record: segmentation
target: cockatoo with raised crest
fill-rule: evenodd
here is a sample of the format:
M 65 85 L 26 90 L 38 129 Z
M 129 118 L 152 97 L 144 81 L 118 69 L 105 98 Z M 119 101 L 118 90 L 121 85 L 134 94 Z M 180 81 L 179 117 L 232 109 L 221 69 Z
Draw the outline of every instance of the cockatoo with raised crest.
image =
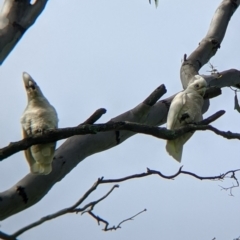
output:
M 193 80 L 184 91 L 177 94 L 172 101 L 170 107 L 167 118 L 167 129 L 171 129 L 171 130 L 179 128 L 187 124 L 197 122 L 202 120 L 202 108 L 204 100 L 203 101 L 203 96 L 207 87 L 207 82 L 202 76 L 196 75 Z M 178 138 L 174 140 L 168 140 L 166 145 L 166 149 L 169 154 L 170 155 L 179 162 L 181 162 L 182 153 L 183 149 L 183 146 L 193 134 L 192 132 L 185 134 Z
M 23 79 L 25 87 L 27 93 L 28 103 L 26 108 L 21 118 L 23 138 L 30 137 L 28 136 L 43 134 L 45 130 L 57 128 L 58 124 L 58 120 L 57 113 L 55 109 L 48 101 L 44 96 L 36 82 L 32 78 L 28 73 L 24 72 L 23 75 Z M 34 145 L 29 148 L 25 151 L 25 156 L 29 164 L 31 173 L 45 175 L 49 174 L 52 170 L 52 163 L 55 149 L 56 145 L 56 141 L 52 143 L 40 144 Z

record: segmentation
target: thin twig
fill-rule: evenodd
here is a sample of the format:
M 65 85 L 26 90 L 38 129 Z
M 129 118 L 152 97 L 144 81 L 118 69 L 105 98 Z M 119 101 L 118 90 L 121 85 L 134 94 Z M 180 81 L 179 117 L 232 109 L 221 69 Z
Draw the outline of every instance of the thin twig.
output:
M 75 212 L 78 213 L 78 212 L 86 210 L 88 207 L 93 206 L 94 206 L 101 201 L 107 197 L 118 185 L 114 185 L 108 193 L 101 198 L 96 201 L 90 203 L 86 205 L 82 208 L 76 208 L 95 190 L 101 183 L 102 179 L 98 179 L 88 191 L 79 199 L 76 203 L 69 207 L 56 212 L 52 214 L 46 216 L 22 228 L 11 235 L 9 235 L 9 237 L 14 238 L 18 237 L 18 236 L 27 231 L 35 227 L 44 223 L 45 222 L 53 219 L 66 214 Z
M 232 195 L 232 189 L 239 186 L 238 178 L 235 175 L 236 172 L 240 171 L 240 169 L 232 170 L 227 171 L 226 173 L 214 176 L 203 177 L 191 172 L 182 170 L 183 166 L 181 166 L 178 171 L 174 174 L 168 176 L 161 173 L 160 171 L 152 170 L 148 168 L 146 172 L 132 175 L 125 177 L 117 179 L 107 179 L 99 178 L 93 185 L 76 203 L 69 207 L 56 212 L 52 214 L 46 216 L 20 229 L 13 234 L 12 235 L 8 235 L 0 231 L 0 238 L 7 240 L 14 240 L 20 235 L 29 230 L 35 227 L 44 223 L 45 222 L 69 213 L 77 213 L 82 212 L 82 214 L 87 213 L 90 215 L 100 224 L 100 222 L 104 223 L 105 225 L 104 231 L 116 230 L 121 228 L 121 224 L 132 219 L 147 210 L 145 209 L 135 215 L 120 222 L 116 227 L 114 226 L 109 228 L 109 222 L 96 215 L 92 212 L 94 208 L 98 203 L 102 201 L 110 195 L 114 189 L 119 187 L 119 185 L 115 185 L 102 197 L 95 201 L 93 201 L 80 208 L 78 206 L 83 203 L 92 192 L 97 189 L 100 184 L 112 183 L 116 183 L 126 181 L 132 179 L 146 177 L 150 175 L 157 175 L 162 178 L 167 179 L 173 180 L 181 174 L 189 175 L 200 180 L 223 180 L 228 177 L 229 174 L 232 174 L 230 178 L 233 178 L 237 183 L 237 185 L 234 185 L 228 188 L 221 188 L 225 190 L 230 190 L 230 194 Z
M 233 188 L 235 188 L 239 187 L 239 182 L 235 174 L 235 172 L 232 172 L 232 176 L 228 177 L 231 178 L 233 178 L 237 184 L 235 185 L 234 186 L 233 182 L 231 187 L 224 187 L 219 185 L 222 189 L 223 190 L 228 191 L 229 189 L 230 193 L 229 195 L 232 196 L 234 196 L 232 192 Z
M 109 222 L 96 215 L 91 211 L 88 212 L 90 216 L 92 216 L 98 223 L 99 226 L 101 221 L 103 224 L 104 222 L 105 226 L 104 229 L 101 230 L 105 231 L 109 231 L 116 230 L 121 228 L 121 224 L 122 224 L 127 221 L 134 220 L 134 216 L 135 217 L 148 210 L 146 209 L 143 210 L 131 217 L 123 220 L 115 227 L 116 226 L 108 227 L 109 226 Z
M 89 208 L 91 210 L 93 210 L 95 206 L 96 205 L 103 200 L 109 196 L 114 189 L 119 187 L 119 185 L 114 185 L 104 196 L 99 199 L 95 201 L 93 201 L 87 204 L 82 208 L 77 208 L 75 207 L 72 212 L 73 212 L 77 213 L 82 212 L 81 214 L 83 214 L 87 212 L 89 212 L 89 210 L 85 210 Z M 101 178 L 98 183 L 99 184 L 101 184 L 102 178 Z
M 121 224 L 125 222 L 130 220 L 134 220 L 134 216 L 135 217 L 148 210 L 146 209 L 143 210 L 133 216 L 122 221 L 117 225 L 116 229 L 121 228 Z M 106 229 L 103 230 L 108 231 L 108 229 L 104 230 Z
M 223 180 L 228 174 L 233 173 L 240 171 L 240 169 L 232 170 L 229 171 L 224 174 L 219 174 L 221 175 L 203 177 L 191 172 L 182 170 L 183 166 L 181 166 L 178 171 L 178 172 L 172 175 L 165 175 L 159 171 L 148 169 L 150 168 L 147 168 L 147 172 L 136 174 L 121 178 L 117 179 L 103 179 L 101 180 L 101 184 L 112 183 L 117 183 L 125 181 L 132 179 L 145 177 L 151 175 L 157 175 L 165 179 L 170 179 L 174 180 L 175 178 L 181 174 L 183 174 L 191 176 L 200 180 Z

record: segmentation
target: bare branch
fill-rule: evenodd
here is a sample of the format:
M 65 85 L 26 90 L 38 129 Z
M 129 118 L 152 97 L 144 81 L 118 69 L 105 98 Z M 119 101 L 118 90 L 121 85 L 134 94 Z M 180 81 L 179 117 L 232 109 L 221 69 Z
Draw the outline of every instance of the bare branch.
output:
M 178 171 L 178 172 L 172 175 L 168 175 L 168 176 L 161 173 L 160 171 L 152 170 L 148 168 L 147 167 L 147 172 L 136 174 L 121 178 L 117 179 L 104 179 L 100 182 L 104 184 L 107 183 L 117 183 L 129 180 L 131 179 L 140 178 L 152 175 L 157 175 L 162 178 L 174 180 L 175 178 L 181 174 L 187 175 L 191 176 L 200 180 L 221 180 L 225 179 L 227 175 L 232 174 L 233 174 L 240 171 L 240 169 L 232 170 L 226 172 L 226 173 L 214 176 L 210 176 L 206 177 L 200 176 L 194 173 L 188 171 L 184 171 L 182 170 L 183 166 L 181 166 Z
M 148 210 L 146 209 L 143 210 L 133 216 L 122 221 L 117 225 L 116 229 L 121 228 L 121 224 L 125 222 L 130 220 L 134 220 L 135 217 L 141 214 L 146 211 Z M 110 230 L 112 229 L 103 229 L 106 231 Z
M 32 26 L 45 7 L 48 1 L 46 0 L 37 0 L 33 5 L 28 1 L 19 1 L 5 0 L 2 9 L 0 13 L 0 36 L 1 34 L 0 43 L 0 66 L 12 50 L 30 26 Z
M 8 145 L 8 146 L 1 149 L 0 150 L 0 160 L 2 160 L 6 158 L 19 151 L 24 150 L 35 144 L 54 142 L 58 140 L 65 139 L 72 136 L 77 135 L 95 134 L 98 132 L 102 132 L 116 130 L 118 129 L 126 123 L 123 122 L 119 122 L 115 123 L 102 124 L 88 125 L 84 125 L 80 124 L 78 127 L 63 128 L 48 130 L 42 135 L 34 135 L 17 142 L 13 142 Z
M 225 111 L 223 110 L 221 110 L 219 111 L 214 114 L 203 120 L 198 123 L 195 124 L 199 125 L 207 125 L 211 123 L 216 120 L 224 114 L 225 114 Z
M 43 177 L 27 174 L 24 178 L 7 190 L 1 193 L 0 194 L 1 201 L 0 202 L 0 220 L 4 219 L 31 206 L 40 200 L 51 188 L 55 183 L 60 181 L 79 163 L 89 156 L 98 152 L 103 151 L 116 146 L 135 134 L 133 131 L 117 130 L 116 131 L 100 132 L 97 134 L 91 134 L 74 136 L 67 140 L 60 148 L 56 150 L 53 163 L 53 170 L 51 174 Z M 156 126 L 164 124 L 166 121 L 168 111 L 172 100 L 175 95 L 157 102 L 152 107 L 142 102 L 134 108 L 112 119 L 107 123 L 113 123 L 125 121 L 144 124 L 152 126 Z M 21 194 L 16 190 L 16 186 L 22 187 L 25 198 L 23 199 Z M 232 79 L 240 84 L 240 79 L 235 73 L 232 77 Z M 14 152 L 16 152 L 28 147 L 34 142 L 30 143 L 25 143 L 25 147 L 20 148 Z M 195 131 L 197 126 L 192 126 Z M 227 85 L 226 80 L 223 84 Z M 203 111 L 207 111 L 206 107 Z M 39 189 L 36 193 L 35 189 Z M 175 137 L 172 134 L 171 138 Z M 201 130 L 207 130 L 202 128 Z
M 132 175 L 117 179 L 107 179 L 99 178 L 93 185 L 76 203 L 69 207 L 56 212 L 50 215 L 48 215 L 20 229 L 13 234 L 8 235 L 0 231 L 0 236 L 2 239 L 11 240 L 16 239 L 20 235 L 29 230 L 44 223 L 45 222 L 61 216 L 70 213 L 77 213 L 81 212 L 82 214 L 87 213 L 95 219 L 98 223 L 99 226 L 101 222 L 105 224 L 104 231 L 108 231 L 115 230 L 119 229 L 124 222 L 131 220 L 135 217 L 147 210 L 145 209 L 143 210 L 133 216 L 122 221 L 116 226 L 109 227 L 109 222 L 100 217 L 93 213 L 93 210 L 96 205 L 105 199 L 111 194 L 114 189 L 119 187 L 119 185 L 115 185 L 102 197 L 95 201 L 93 201 L 80 208 L 79 207 L 88 196 L 101 184 L 117 183 L 133 179 L 145 177 L 152 175 L 157 175 L 162 178 L 166 179 L 173 180 L 177 177 L 182 174 L 191 176 L 200 180 L 219 180 L 221 181 L 229 177 L 230 173 L 231 174 L 230 178 L 234 179 L 237 183 L 237 185 L 234 185 L 228 188 L 221 188 L 225 190 L 230 190 L 230 194 L 232 195 L 232 188 L 239 187 L 239 183 L 237 178 L 235 174 L 240 171 L 240 169 L 232 170 L 226 172 L 226 173 L 214 176 L 203 177 L 191 172 L 182 170 L 183 166 L 181 166 L 178 171 L 174 174 L 170 175 L 166 175 L 158 171 L 147 168 L 147 172 Z
M 187 60 L 183 62 L 181 67 L 180 74 L 183 87 L 185 89 L 189 83 L 192 79 L 194 75 L 197 75 L 200 68 L 208 62 L 211 58 L 211 57 L 215 55 L 217 51 L 220 46 L 223 39 L 229 22 L 233 14 L 238 7 L 240 3 L 240 1 L 232 0 L 223 0 L 220 5 L 217 9 L 213 17 L 207 34 L 199 44 L 199 45 L 187 59 Z
M 235 188 L 239 187 L 239 182 L 235 174 L 235 172 L 232 172 L 232 175 L 228 178 L 233 178 L 235 180 L 236 184 L 235 186 L 233 183 L 231 187 L 225 187 L 219 186 L 223 189 L 221 190 L 230 191 L 230 195 L 229 193 L 230 196 L 234 196 L 232 192 L 233 188 Z
M 4 159 L 19 151 L 24 150 L 31 146 L 35 144 L 48 143 L 67 138 L 76 135 L 97 134 L 95 133 L 102 132 L 120 130 L 125 130 L 132 131 L 136 133 L 141 133 L 150 135 L 154 136 L 158 138 L 167 139 L 174 139 L 182 135 L 187 132 L 194 130 L 211 130 L 204 126 L 199 126 L 203 123 L 208 124 L 223 115 L 226 111 L 219 111 L 212 116 L 202 122 L 197 123 L 198 126 L 191 125 L 184 127 L 179 130 L 168 130 L 164 128 L 149 126 L 136 123 L 124 122 L 114 122 L 110 121 L 109 123 L 105 124 L 85 125 L 81 124 L 76 127 L 58 129 L 54 129 L 45 131 L 43 135 L 37 135 L 29 137 L 17 142 L 12 142 L 6 147 L 0 149 L 0 160 Z M 100 117 L 105 110 L 102 109 L 98 110 L 87 120 L 84 122 L 92 122 Z M 225 133 L 221 131 L 218 131 L 218 135 L 225 135 Z M 235 138 L 236 134 L 229 134 L 226 135 Z M 211 131 L 214 129 L 212 126 Z
M 214 98 L 220 95 L 221 95 L 222 92 L 220 88 L 215 87 L 211 87 L 209 88 L 208 88 L 204 95 L 204 99 L 209 99 Z
M 233 87 L 240 88 L 240 81 L 239 83 L 240 75 L 240 71 L 235 69 L 231 69 L 219 73 L 220 77 L 208 76 L 204 76 L 205 79 L 207 79 L 209 86 L 213 86 L 218 88 L 229 87 Z
M 115 227 L 116 226 L 108 227 L 109 226 L 109 222 L 105 220 L 98 216 L 97 216 L 91 211 L 88 212 L 90 216 L 92 216 L 98 223 L 99 226 L 101 221 L 103 224 L 104 222 L 105 226 L 104 229 L 101 230 L 105 231 L 109 231 L 116 230 L 121 228 L 121 224 L 122 224 L 127 221 L 134 220 L 134 216 L 135 217 L 148 210 L 146 209 L 143 210 L 133 216 L 122 221 Z
M 145 104 L 149 106 L 153 106 L 167 91 L 165 87 L 165 85 L 161 84 L 163 85 L 161 85 L 150 94 L 143 102 Z
M 53 171 L 48 175 L 44 176 L 44 178 L 29 173 L 21 180 L 8 190 L 0 193 L 0 197 L 3 201 L 0 201 L 0 220 L 10 216 L 31 206 L 40 200 L 51 188 L 55 183 L 60 181 L 80 162 L 87 157 L 93 154 L 110 148 L 116 146 L 135 134 L 134 132 L 126 131 L 110 131 L 108 132 L 89 135 L 74 136 L 67 140 L 60 148 L 56 150 L 53 162 Z M 123 121 L 127 121 L 143 123 L 154 125 L 158 125 L 163 124 L 166 120 L 166 116 L 172 97 L 158 102 L 152 106 L 142 103 L 139 104 L 134 108 L 114 118 L 109 122 L 113 123 Z M 21 196 L 16 190 L 16 185 L 22 188 Z M 67 146 L 69 141 L 70 141 L 73 148 Z M 78 143 L 78 140 L 83 141 L 82 143 Z M 65 152 L 60 152 L 62 148 Z M 72 145 L 76 144 L 76 148 Z M 44 180 L 44 184 L 40 183 Z M 76 150 L 81 152 L 76 153 Z M 25 198 L 22 197 L 24 193 Z
M 87 204 L 82 208 L 76 208 L 77 206 L 74 207 L 72 211 L 73 212 L 77 213 L 82 212 L 83 215 L 85 213 L 93 210 L 95 206 L 96 205 L 103 200 L 109 196 L 114 189 L 119 187 L 119 185 L 114 185 L 104 196 L 97 200 L 89 203 Z M 98 180 L 98 185 L 102 183 L 101 182 L 103 178 L 102 178 Z M 86 209 L 90 209 L 91 210 L 86 210 Z M 77 205 L 76 203 L 75 205 Z
M 106 109 L 102 108 L 101 108 L 97 110 L 88 118 L 88 119 L 81 124 L 79 125 L 93 124 L 98 120 L 100 119 L 102 115 L 106 113 Z
M 95 190 L 101 183 L 101 179 L 98 179 L 88 191 L 73 205 L 72 206 L 61 210 L 55 213 L 44 217 L 33 223 L 28 225 L 17 231 L 14 234 L 7 236 L 11 238 L 8 239 L 14 239 L 25 232 L 35 227 L 40 225 L 45 222 L 61 216 L 70 213 L 76 213 L 81 212 L 85 210 L 89 207 L 93 207 L 92 208 L 98 203 L 107 197 L 118 185 L 114 185 L 108 193 L 104 196 L 98 200 L 90 203 L 85 206 L 82 208 L 76 208 Z
M 6 234 L 0 231 L 0 239 L 7 240 L 16 240 L 16 238 L 12 237 L 11 236 L 11 235 Z
M 115 129 L 115 131 L 95 134 L 76 136 L 70 138 L 56 151 L 53 166 L 53 172 L 47 176 L 37 176 L 30 174 L 27 175 L 12 187 L 4 192 L 0 193 L 0 219 L 6 218 L 31 206 L 43 198 L 55 183 L 60 181 L 76 166 L 87 157 L 93 154 L 116 146 L 135 134 L 136 133 L 121 129 L 121 131 Z M 223 38 L 230 18 L 234 11 L 239 6 L 239 1 L 224 0 L 219 8 L 225 13 L 221 16 L 216 12 L 211 24 L 209 31 L 206 37 L 200 44 L 199 48 L 187 59 L 185 56 L 181 71 L 182 82 L 185 78 L 187 85 L 192 75 L 195 75 L 201 67 L 210 57 L 214 55 Z M 36 0 L 35 7 L 31 6 L 22 7 L 25 1 L 13 1 L 5 0 L 4 7 L 8 6 L 9 11 L 5 9 L 0 15 L 7 25 L 0 27 L 1 38 L 0 41 L 0 62 L 1 64 L 8 54 L 27 29 L 34 21 L 45 6 L 47 1 L 41 0 Z M 125 121 L 131 122 L 135 122 L 152 126 L 157 126 L 165 123 L 169 107 L 173 96 L 151 105 L 151 101 L 143 102 L 134 108 L 122 114 L 111 120 L 111 123 L 117 123 Z M 234 82 L 236 87 L 240 86 L 239 72 L 235 69 L 231 80 L 227 80 L 227 76 L 229 72 L 217 79 L 210 75 L 212 86 L 223 84 L 219 87 L 224 87 Z M 206 126 L 190 125 L 187 129 L 198 130 L 206 130 L 217 131 L 212 126 Z M 178 132 L 173 132 L 171 137 L 177 137 Z M 8 49 L 5 44 L 9 44 Z M 16 12 L 11 10 L 15 8 Z M 222 131 L 221 134 L 226 134 Z M 230 132 L 227 132 L 228 137 Z M 234 137 L 239 137 L 239 134 Z

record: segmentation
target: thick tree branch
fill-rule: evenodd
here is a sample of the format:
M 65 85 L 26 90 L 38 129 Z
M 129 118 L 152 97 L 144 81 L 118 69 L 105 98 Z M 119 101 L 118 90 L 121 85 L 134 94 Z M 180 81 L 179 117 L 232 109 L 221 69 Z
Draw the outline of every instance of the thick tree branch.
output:
M 50 175 L 42 177 L 29 174 L 7 191 L 0 193 L 0 219 L 3 219 L 25 209 L 39 201 L 51 188 L 55 183 L 59 181 L 75 167 L 76 165 L 87 157 L 95 153 L 106 150 L 112 147 L 116 146 L 135 134 L 134 132 L 120 130 L 108 132 L 89 135 L 75 136 L 70 138 L 56 151 L 53 164 L 53 171 Z M 126 121 L 139 123 L 154 126 L 165 124 L 169 107 L 172 100 L 175 95 L 158 102 L 151 107 L 147 101 L 126 112 L 111 120 L 110 122 L 117 122 Z M 239 71 L 235 70 L 230 70 L 221 73 L 222 77 L 217 79 L 213 76 L 203 76 L 209 80 L 210 86 L 225 87 L 231 85 L 240 86 L 240 82 Z M 207 112 L 208 105 L 206 103 L 203 112 Z M 7 11 L 2 11 L 3 16 L 8 15 Z M 185 64 L 187 65 L 187 59 L 185 56 Z M 221 32 L 222 31 L 220 27 L 216 28 Z M 40 0 L 36 1 L 40 4 Z M 38 189 L 37 193 L 35 189 Z
M 35 4 L 30 4 L 30 0 L 21 1 L 5 0 L 0 14 L 0 66 L 8 55 L 31 25 L 32 26 L 47 4 L 47 0 L 36 0 Z
M 216 129 L 212 127 L 203 126 L 201 125 L 206 125 L 213 121 L 214 121 L 225 113 L 225 111 L 220 111 L 201 122 L 197 123 L 197 126 L 193 125 L 186 126 L 178 130 L 168 130 L 164 128 L 149 126 L 141 124 L 128 122 L 110 122 L 106 124 L 84 125 L 80 124 L 79 126 L 75 127 L 59 129 L 54 129 L 46 131 L 43 135 L 38 135 L 32 136 L 17 142 L 12 142 L 6 147 L 0 149 L 0 160 L 4 159 L 19 151 L 24 150 L 35 144 L 48 143 L 53 142 L 70 137 L 76 135 L 97 134 L 95 133 L 110 131 L 126 130 L 131 131 L 135 133 L 141 133 L 151 135 L 160 138 L 168 140 L 174 139 L 190 131 L 195 130 L 210 130 L 215 132 L 219 135 L 226 136 L 230 139 L 233 138 L 238 138 L 238 134 L 234 133 L 226 133 L 222 131 Z M 102 113 L 106 111 L 105 109 L 98 110 L 87 120 L 84 122 L 92 122 L 100 117 Z
M 132 219 L 147 210 L 145 209 L 138 213 L 133 216 L 122 221 L 116 226 L 109 227 L 109 222 L 100 217 L 93 213 L 93 210 L 96 205 L 105 199 L 111 194 L 114 189 L 119 187 L 119 185 L 115 185 L 102 197 L 95 201 L 89 203 L 82 207 L 79 207 L 87 198 L 92 192 L 96 190 L 98 186 L 102 184 L 117 183 L 127 181 L 133 179 L 147 177 L 151 175 L 156 175 L 164 179 L 173 180 L 177 177 L 182 174 L 191 176 L 200 180 L 219 180 L 221 181 L 229 177 L 230 173 L 231 174 L 230 178 L 233 178 L 238 184 L 231 187 L 222 189 L 226 190 L 230 190 L 230 194 L 232 194 L 232 188 L 239 186 L 238 180 L 235 173 L 240 171 L 240 169 L 232 170 L 226 172 L 226 173 L 214 176 L 203 177 L 191 172 L 182 170 L 183 166 L 181 166 L 178 171 L 174 174 L 170 175 L 166 175 L 160 172 L 161 171 L 152 170 L 148 168 L 146 172 L 132 175 L 121 178 L 115 179 L 109 179 L 99 178 L 93 185 L 76 203 L 69 207 L 56 212 L 52 214 L 46 216 L 20 229 L 14 233 L 10 235 L 0 232 L 0 238 L 7 240 L 16 240 L 16 238 L 25 232 L 29 230 L 46 222 L 69 213 L 83 213 L 81 214 L 87 213 L 95 219 L 98 223 L 99 226 L 101 222 L 106 225 L 103 230 L 106 231 L 116 230 L 121 228 L 121 224 Z
M 231 69 L 219 73 L 219 77 L 214 76 L 216 75 L 204 76 L 204 78 L 208 80 L 209 86 L 219 87 L 217 88 L 228 87 L 233 87 L 240 88 L 240 71 L 235 69 Z
M 101 108 L 97 110 L 88 118 L 88 119 L 78 126 L 83 125 L 90 124 L 94 124 L 96 121 L 100 119 L 102 115 L 106 113 L 106 109 L 102 108 Z
M 240 0 L 223 0 L 219 7 L 217 9 L 213 17 L 207 34 L 199 44 L 199 45 L 188 58 L 186 58 L 181 67 L 180 74 L 183 87 L 185 89 L 194 76 L 198 74 L 198 72 L 202 66 L 206 64 L 211 58 L 211 57 L 215 55 L 217 51 L 220 46 L 223 39 L 229 22 L 233 14 L 240 4 Z
M 15 185 L 7 191 L 0 193 L 0 219 L 3 219 L 27 208 L 39 201 L 44 196 L 45 196 L 54 184 L 59 181 L 74 168 L 77 164 L 88 156 L 115 146 L 124 141 L 135 133 L 127 131 L 111 131 L 113 132 L 108 132 L 89 135 L 75 136 L 69 139 L 62 145 L 60 149 L 56 150 L 53 165 L 53 171 L 48 175 L 43 178 L 40 176 L 29 174 Z M 148 104 L 143 103 L 111 120 L 110 123 L 118 122 L 124 120 L 136 122 L 145 123 L 152 125 L 158 125 L 164 123 L 172 97 L 167 99 L 162 102 L 158 102 L 152 106 L 147 105 L 157 100 L 161 96 L 153 93 L 144 101 Z M 154 91 L 157 92 L 162 91 L 163 87 L 159 87 Z M 79 142 L 83 141 L 82 144 Z
M 76 213 L 83 212 L 88 208 L 90 207 L 92 209 L 97 204 L 103 200 L 110 195 L 110 194 L 114 189 L 118 187 L 118 185 L 114 185 L 107 194 L 102 197 L 99 199 L 93 202 L 88 203 L 88 204 L 81 208 L 77 208 L 83 201 L 87 199 L 87 198 L 92 192 L 96 190 L 99 185 L 100 184 L 101 184 L 102 179 L 98 179 L 88 191 L 73 205 L 70 207 L 61 210 L 57 212 L 50 215 L 48 215 L 42 218 L 37 221 L 30 224 L 20 229 L 13 234 L 10 235 L 0 232 L 0 236 L 4 239 L 8 240 L 9 239 L 15 239 L 20 235 L 29 230 L 35 227 L 40 225 L 45 222 L 69 213 Z
M 145 104 L 149 106 L 153 106 L 167 91 L 165 85 L 161 84 L 163 85 L 161 85 L 150 94 L 143 102 L 143 104 Z
M 135 134 L 134 132 L 120 130 L 112 131 L 89 135 L 90 134 L 84 135 L 74 136 L 68 139 L 55 153 L 53 164 L 53 169 L 52 173 L 46 176 L 39 176 L 28 174 L 21 180 L 8 190 L 0 193 L 0 218 L 1 220 L 10 216 L 31 206 L 37 202 L 43 197 L 44 197 L 54 184 L 66 176 L 76 165 L 87 157 L 98 152 L 106 150 L 112 147 L 116 146 Z M 144 101 L 134 108 L 112 119 L 109 123 L 113 123 L 125 121 L 148 125 L 149 126 L 157 126 L 165 123 L 169 107 L 172 100 L 175 95 L 161 101 L 154 103 L 161 96 L 160 92 L 164 93 L 164 87 L 159 87 Z
M 4 192 L 0 193 L 0 220 L 4 219 L 31 206 L 36 203 L 44 197 L 55 183 L 62 180 L 68 173 L 82 161 L 89 156 L 98 152 L 103 151 L 116 146 L 135 134 L 136 133 L 124 130 L 115 130 L 117 131 L 104 132 L 96 134 L 75 136 L 68 139 L 55 153 L 52 173 L 46 176 L 39 176 L 28 174 L 21 180 L 12 187 Z M 207 35 L 201 42 L 198 48 L 191 54 L 189 58 L 185 57 L 181 70 L 181 77 L 183 85 L 187 85 L 193 76 L 198 73 L 199 69 L 215 54 L 224 36 L 229 21 L 233 13 L 239 4 L 239 0 L 224 0 L 216 12 L 214 16 Z M 1 20 L 0 32 L 1 36 L 0 41 L 0 63 L 4 62 L 3 61 L 30 25 L 34 22 L 45 6 L 47 1 L 41 0 L 37 0 L 33 6 L 29 4 L 29 1 L 16 1 L 6 0 L 0 16 Z M 125 121 L 154 126 L 158 126 L 165 123 L 169 107 L 173 96 L 152 105 L 146 100 L 134 108 L 112 119 L 109 123 L 121 122 Z M 231 85 L 238 87 L 240 86 L 239 70 L 230 70 L 223 74 L 219 79 L 214 76 L 206 76 L 209 80 L 210 86 L 225 87 Z M 219 14 L 220 9 L 224 14 Z M 200 126 L 194 125 L 195 129 Z M 231 75 L 231 78 L 226 77 Z M 206 112 L 206 107 L 203 112 Z M 204 126 L 209 128 L 210 126 Z

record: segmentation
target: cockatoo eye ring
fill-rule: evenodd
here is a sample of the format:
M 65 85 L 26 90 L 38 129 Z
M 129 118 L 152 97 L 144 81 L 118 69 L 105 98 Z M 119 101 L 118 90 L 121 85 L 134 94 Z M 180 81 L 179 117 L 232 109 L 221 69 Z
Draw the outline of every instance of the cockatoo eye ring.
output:
M 198 88 L 199 88 L 199 84 L 196 84 L 195 87 Z

